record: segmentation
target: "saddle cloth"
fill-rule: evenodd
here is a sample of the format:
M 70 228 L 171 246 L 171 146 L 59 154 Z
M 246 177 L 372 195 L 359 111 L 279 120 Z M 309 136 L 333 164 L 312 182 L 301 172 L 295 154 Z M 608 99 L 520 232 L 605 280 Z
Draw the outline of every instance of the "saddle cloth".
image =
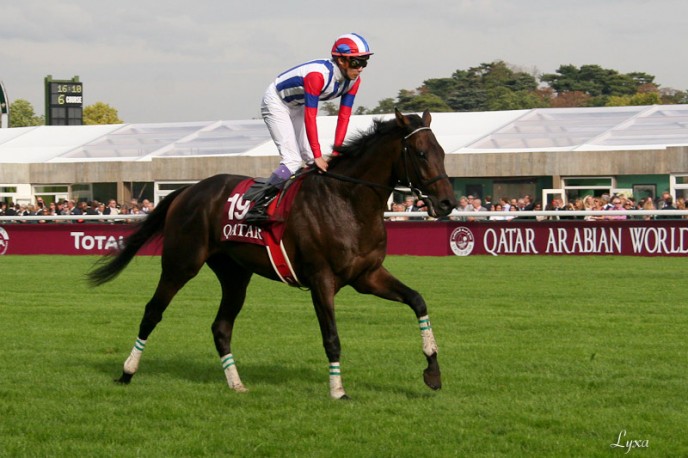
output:
M 270 260 L 275 271 L 283 282 L 293 286 L 301 285 L 290 263 L 282 242 L 286 221 L 291 209 L 295 197 L 301 185 L 302 178 L 290 180 L 287 184 L 270 203 L 267 210 L 270 220 L 260 226 L 244 222 L 245 217 L 251 207 L 252 203 L 243 199 L 244 194 L 256 181 L 250 178 L 239 183 L 232 191 L 228 197 L 224 207 L 221 241 L 228 241 L 244 243 L 250 243 L 266 247 Z

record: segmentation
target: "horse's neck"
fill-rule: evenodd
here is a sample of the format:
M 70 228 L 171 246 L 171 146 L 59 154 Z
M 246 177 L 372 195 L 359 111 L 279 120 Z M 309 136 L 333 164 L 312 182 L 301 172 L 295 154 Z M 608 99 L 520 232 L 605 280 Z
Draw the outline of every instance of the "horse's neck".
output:
M 367 152 L 359 157 L 348 160 L 346 164 L 342 164 L 341 174 L 368 183 L 372 183 L 378 187 L 393 187 L 395 183 L 393 169 L 394 164 L 398 156 L 397 148 L 393 145 L 388 145 L 385 147 L 376 148 Z M 337 169 L 334 173 L 341 173 Z
M 393 167 L 394 162 L 392 153 L 389 151 L 372 151 L 361 157 L 353 159 L 343 167 L 332 170 L 333 173 L 343 175 L 358 182 L 366 189 L 365 193 L 371 197 L 364 199 L 359 199 L 357 195 L 352 195 L 344 196 L 353 203 L 357 207 L 359 202 L 366 201 L 363 205 L 375 210 L 385 209 L 389 195 L 396 183 L 394 178 Z M 375 203 L 373 206 L 371 200 L 374 194 Z

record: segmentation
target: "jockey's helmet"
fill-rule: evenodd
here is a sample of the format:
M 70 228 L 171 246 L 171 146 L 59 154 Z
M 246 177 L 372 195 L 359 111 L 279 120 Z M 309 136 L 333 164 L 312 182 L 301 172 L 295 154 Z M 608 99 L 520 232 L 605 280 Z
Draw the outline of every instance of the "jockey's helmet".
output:
M 366 40 L 360 35 L 354 33 L 350 33 L 338 37 L 334 43 L 331 52 L 332 56 L 358 57 L 365 56 L 369 56 L 373 54 L 370 50 L 370 48 Z

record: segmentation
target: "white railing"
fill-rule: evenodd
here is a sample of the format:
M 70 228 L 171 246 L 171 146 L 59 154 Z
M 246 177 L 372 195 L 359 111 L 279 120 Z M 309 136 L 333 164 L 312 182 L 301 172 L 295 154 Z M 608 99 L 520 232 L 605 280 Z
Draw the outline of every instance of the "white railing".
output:
M 571 216 L 575 217 L 584 218 L 587 216 L 615 216 L 624 215 L 632 217 L 637 216 L 672 216 L 678 219 L 688 216 L 688 210 L 593 210 L 589 211 L 571 210 L 554 211 L 548 210 L 544 211 L 480 211 L 478 212 L 454 210 L 448 217 L 451 219 L 456 218 L 457 220 L 470 217 L 476 218 L 485 218 L 487 221 L 492 216 L 519 218 L 543 216 L 551 218 L 558 217 L 567 217 Z M 393 217 L 426 218 L 429 216 L 427 212 L 384 212 L 386 218 Z
M 51 216 L 47 215 L 35 216 L 0 216 L 0 224 L 15 221 L 25 222 L 46 221 L 58 222 L 79 221 L 89 221 L 113 223 L 123 223 L 129 220 L 138 220 L 143 219 L 148 215 L 144 214 L 133 214 L 129 215 L 59 215 Z
M 568 210 L 564 211 L 485 211 L 475 212 L 455 210 L 447 217 L 451 220 L 461 221 L 469 217 L 485 218 L 489 222 L 489 217 L 493 216 L 519 218 L 543 216 L 550 218 L 563 217 L 573 217 L 584 218 L 588 216 L 612 216 L 625 215 L 630 217 L 645 216 L 658 216 L 665 217 L 670 216 L 676 219 L 681 219 L 688 216 L 688 210 L 615 210 L 575 211 Z M 63 215 L 49 216 L 45 215 L 39 216 L 0 216 L 0 224 L 14 222 L 35 222 L 46 221 L 57 222 L 80 221 L 118 223 L 135 222 L 145 218 L 147 214 L 130 214 L 126 215 Z M 384 212 L 384 218 L 397 217 L 420 218 L 425 219 L 429 216 L 427 212 Z

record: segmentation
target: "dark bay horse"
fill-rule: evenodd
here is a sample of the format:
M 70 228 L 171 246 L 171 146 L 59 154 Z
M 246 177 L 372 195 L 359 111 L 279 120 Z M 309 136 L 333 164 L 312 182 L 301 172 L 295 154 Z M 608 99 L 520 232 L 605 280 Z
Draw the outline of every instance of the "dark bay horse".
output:
M 286 252 L 302 285 L 310 290 L 329 366 L 330 395 L 334 398 L 347 398 L 342 384 L 340 366 L 340 343 L 335 318 L 335 295 L 343 286 L 350 285 L 359 292 L 406 304 L 413 310 L 419 323 L 423 349 L 428 365 L 424 372 L 424 382 L 434 390 L 441 389 L 440 369 L 437 358 L 437 347 L 430 324 L 426 303 L 419 293 L 400 282 L 383 267 L 386 250 L 386 234 L 383 217 L 391 190 L 399 182 L 422 194 L 432 216 L 446 216 L 457 205 L 452 186 L 445 173 L 444 152 L 429 127 L 431 120 L 430 112 L 405 116 L 396 110 L 395 117 L 387 121 L 375 120 L 369 132 L 363 133 L 340 148 L 340 155 L 331 159 L 327 173 L 310 173 L 305 176 L 286 223 L 283 241 Z M 194 185 L 180 189 L 167 196 L 124 242 L 124 248 L 104 258 L 89 274 L 90 281 L 97 285 L 113 279 L 126 267 L 139 249 L 152 239 L 162 235 L 162 272 L 154 295 L 146 305 L 135 344 L 125 363 L 120 382 L 129 383 L 137 368 L 147 340 L 175 295 L 207 263 L 221 283 L 222 297 L 212 329 L 215 344 L 229 387 L 239 392 L 246 390 L 240 379 L 231 350 L 231 340 L 234 322 L 245 301 L 247 287 L 253 273 L 278 281 L 264 246 L 221 241 L 223 208 L 228 196 L 238 183 L 248 177 L 220 174 L 203 180 Z

